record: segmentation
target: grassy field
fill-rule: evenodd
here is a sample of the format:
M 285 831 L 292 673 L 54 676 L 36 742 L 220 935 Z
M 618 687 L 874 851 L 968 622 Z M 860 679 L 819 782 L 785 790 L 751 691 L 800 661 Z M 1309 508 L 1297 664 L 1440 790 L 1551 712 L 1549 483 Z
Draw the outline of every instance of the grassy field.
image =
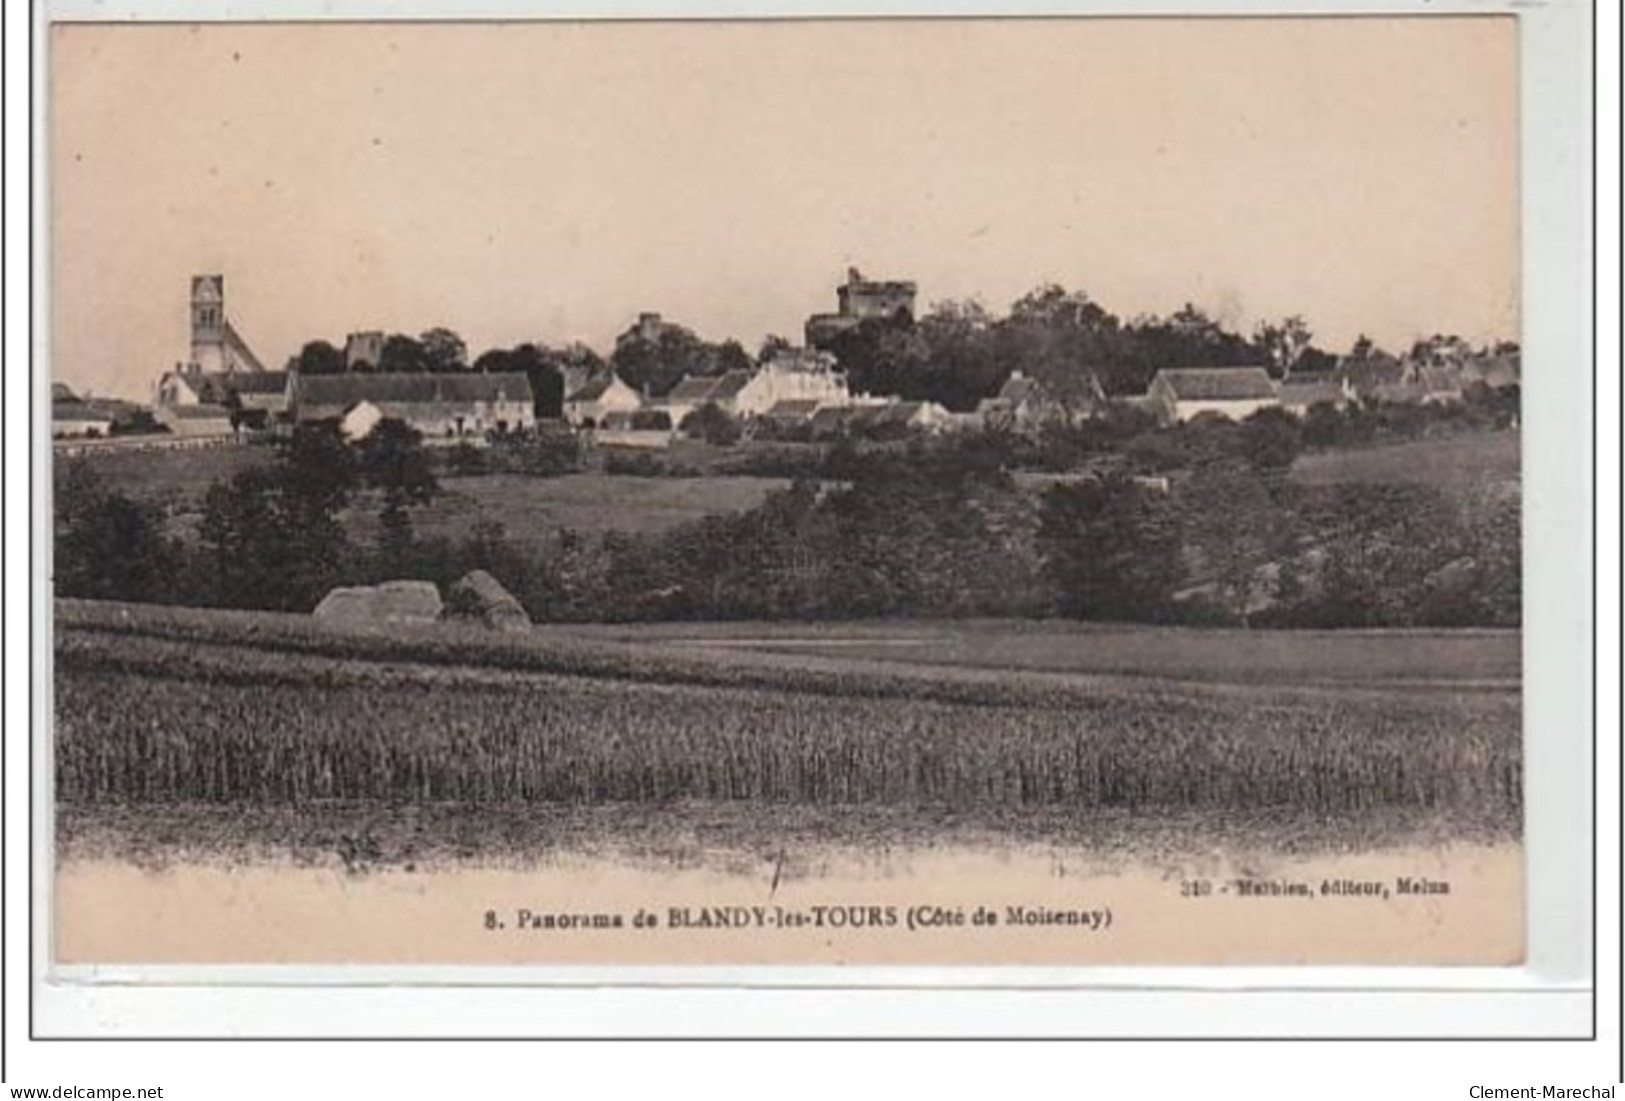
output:
M 535 545 L 565 527 L 589 535 L 612 530 L 643 533 L 661 531 L 708 514 L 749 509 L 786 482 L 780 479 L 710 473 L 696 478 L 642 478 L 591 472 L 548 478 L 504 474 L 441 478 L 443 493 L 431 505 L 414 513 L 414 525 L 422 536 L 463 538 L 482 520 L 501 522 L 514 543 Z M 1519 434 L 1479 432 L 1428 440 L 1306 454 L 1294 464 L 1292 478 L 1305 486 L 1344 483 L 1421 483 L 1457 491 L 1518 484 L 1520 467 Z M 142 500 L 162 503 L 171 510 L 170 530 L 185 537 L 194 532 L 203 495 L 212 482 L 274 459 L 272 449 L 260 445 L 184 451 L 110 451 L 75 460 L 85 462 L 108 486 Z M 368 543 L 375 535 L 377 505 L 364 498 L 345 514 L 345 523 L 356 540 Z M 1051 476 L 1024 478 L 1035 491 Z
M 549 631 L 515 638 L 436 628 L 382 632 L 328 629 L 306 618 L 60 602 L 56 610 L 56 787 L 62 844 L 149 852 L 168 843 L 191 852 L 283 851 L 297 858 L 360 861 L 515 858 L 540 848 L 648 845 L 651 830 L 701 847 L 934 844 L 959 835 L 1092 839 L 1127 854 L 1143 846 L 1208 848 L 1232 829 L 1284 850 L 1406 840 L 1418 831 L 1459 838 L 1516 837 L 1521 814 L 1520 700 L 1512 685 L 1483 686 L 1481 657 L 1449 658 L 1451 637 L 1428 641 L 1436 687 L 1374 692 L 1368 682 L 1329 688 L 1302 668 L 1269 684 L 1223 673 L 1266 666 L 1194 650 L 1184 666 L 1170 656 L 1143 678 L 1083 656 L 1004 668 L 963 647 L 956 661 L 877 663 L 866 657 L 680 644 L 673 635 L 631 638 Z M 1152 632 L 1163 651 L 1178 651 L 1180 635 Z M 1475 653 L 1485 637 L 1466 634 L 1462 642 Z
M 1040 671 L 1238 685 L 1381 687 L 1432 685 L 1515 686 L 1521 674 L 1520 634 L 1509 630 L 1256 631 L 1095 624 L 1061 620 L 986 620 L 924 621 L 888 620 L 857 623 L 687 623 L 537 627 L 539 636 L 607 640 L 703 652 L 795 655 L 799 660 L 837 658 L 843 662 Z
M 213 481 L 228 479 L 240 471 L 273 463 L 276 454 L 271 447 L 256 445 L 231 445 L 196 449 L 104 450 L 66 461 L 84 463 L 104 485 L 137 500 L 180 504 L 200 501 Z
M 1520 435 L 1516 432 L 1490 432 L 1485 431 L 1377 446 L 1308 453 L 1298 458 L 1292 469 L 1292 478 L 1302 484 L 1379 483 L 1419 483 L 1446 489 L 1470 489 L 1520 482 Z
M 642 533 L 660 531 L 709 514 L 754 508 L 769 492 L 788 484 L 781 479 L 714 475 L 696 478 L 649 478 L 583 473 L 548 478 L 503 474 L 441 477 L 442 493 L 432 504 L 413 513 L 414 525 L 420 536 L 465 539 L 480 520 L 501 522 L 515 544 L 539 544 L 564 527 L 589 535 L 611 530 Z M 236 446 L 184 451 L 103 452 L 82 459 L 106 486 L 139 500 L 162 504 L 171 510 L 170 531 L 187 538 L 195 531 L 204 495 L 212 483 L 275 460 L 270 447 Z M 365 544 L 376 537 L 376 503 L 364 495 L 342 517 L 352 537 Z

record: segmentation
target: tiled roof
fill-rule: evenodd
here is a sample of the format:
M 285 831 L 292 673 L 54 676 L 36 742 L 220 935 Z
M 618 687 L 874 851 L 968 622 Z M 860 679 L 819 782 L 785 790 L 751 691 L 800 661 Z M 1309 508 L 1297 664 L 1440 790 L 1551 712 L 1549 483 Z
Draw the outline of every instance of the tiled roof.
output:
M 254 371 L 229 374 L 221 378 L 221 384 L 228 390 L 242 394 L 279 394 L 285 390 L 288 382 L 288 371 Z
M 1262 400 L 1275 397 L 1275 387 L 1267 372 L 1261 367 L 1223 367 L 1216 368 L 1162 369 L 1157 376 L 1169 386 L 1177 399 L 1201 401 Z
M 716 384 L 709 394 L 707 400 L 714 402 L 728 400 L 736 396 L 753 380 L 754 372 L 744 370 L 737 370 L 728 372 L 716 380 Z
M 170 415 L 183 420 L 229 420 L 231 415 L 229 411 L 222 406 L 203 403 L 193 405 L 185 405 L 173 407 L 170 411 Z
M 572 403 L 581 402 L 595 401 L 602 397 L 618 379 L 612 372 L 604 372 L 598 375 L 590 377 L 568 396 L 567 401 Z
M 1324 402 L 1337 402 L 1343 400 L 1345 396 L 1341 387 L 1336 381 L 1317 379 L 1290 379 L 1283 382 L 1279 390 L 1279 397 L 1282 404 L 1305 407 Z
M 770 419 L 778 419 L 801 420 L 811 418 L 818 410 L 820 403 L 815 400 L 781 400 L 767 410 L 765 416 Z
M 109 421 L 113 419 L 110 413 L 100 410 L 89 404 L 76 400 L 55 400 L 52 405 L 52 420 L 57 421 Z
M 1406 372 L 1405 365 L 1389 355 L 1364 359 L 1344 358 L 1335 370 L 1339 379 L 1347 379 L 1356 389 L 1365 390 L 1379 386 L 1402 382 Z
M 460 372 L 456 373 L 397 373 L 385 374 L 351 373 L 335 375 L 301 375 L 296 382 L 296 399 L 300 406 L 328 406 L 349 407 L 361 401 L 415 404 L 489 402 L 502 400 L 528 403 L 534 400 L 528 377 L 524 372 L 485 373 Z
M 839 428 L 848 422 L 851 409 L 839 407 L 828 407 L 817 410 L 812 416 L 810 422 L 813 428 L 820 430 L 833 430 Z
M 699 404 L 711 399 L 712 392 L 720 380 L 713 376 L 690 376 L 682 379 L 668 394 L 666 400 L 674 402 Z

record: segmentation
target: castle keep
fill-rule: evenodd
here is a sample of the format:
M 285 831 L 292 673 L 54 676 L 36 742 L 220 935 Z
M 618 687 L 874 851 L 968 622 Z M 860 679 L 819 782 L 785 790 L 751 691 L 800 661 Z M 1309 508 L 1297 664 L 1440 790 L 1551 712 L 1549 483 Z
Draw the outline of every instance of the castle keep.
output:
M 805 322 L 805 341 L 808 347 L 822 347 L 839 335 L 867 320 L 911 320 L 914 314 L 917 285 L 911 281 L 875 281 L 865 279 L 856 268 L 849 268 L 847 282 L 837 288 L 838 312 L 814 314 Z

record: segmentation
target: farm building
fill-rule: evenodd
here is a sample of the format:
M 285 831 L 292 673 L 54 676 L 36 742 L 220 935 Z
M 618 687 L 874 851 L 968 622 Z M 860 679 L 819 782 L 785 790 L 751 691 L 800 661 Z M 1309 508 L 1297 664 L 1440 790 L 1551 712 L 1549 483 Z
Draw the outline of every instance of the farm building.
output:
M 594 444 L 604 447 L 622 447 L 646 449 L 667 449 L 676 437 L 675 427 L 666 411 L 659 409 L 611 412 L 605 415 L 593 433 Z
M 426 441 L 460 440 L 496 432 L 525 430 L 535 425 L 533 397 L 528 377 L 523 373 L 410 373 L 295 376 L 292 394 L 292 412 L 299 423 L 324 420 L 343 421 L 353 413 L 355 428 L 373 414 L 357 408 L 369 404 L 379 417 L 399 419 L 422 433 Z
M 52 438 L 65 438 L 101 437 L 109 435 L 113 422 L 113 417 L 104 411 L 100 411 L 90 404 L 76 400 L 57 400 L 52 402 Z
M 917 431 L 936 432 L 948 425 L 953 416 L 939 403 L 929 401 L 902 401 L 879 406 L 867 407 L 868 415 L 866 425 L 871 431 Z
M 59 439 L 70 438 L 104 437 L 110 435 L 115 426 L 127 421 L 141 410 L 140 406 L 121 400 L 80 396 L 64 383 L 52 383 L 52 436 Z
M 1021 429 L 1072 421 L 1092 410 L 1096 404 L 1105 401 L 1105 395 L 1098 381 L 1092 374 L 1089 378 L 1088 397 L 1082 408 L 1073 408 L 1053 394 L 1041 381 L 1026 375 L 1017 368 L 1003 383 L 998 394 L 979 403 L 976 411 L 984 425 Z
M 670 417 L 673 424 L 680 426 L 689 415 L 705 405 L 714 405 L 731 416 L 738 413 L 737 398 L 752 380 L 754 372 L 737 369 L 718 376 L 692 376 L 684 378 L 666 396 L 651 403 L 651 408 L 664 410 Z
M 220 380 L 219 385 L 223 393 L 219 403 L 229 407 L 234 405 L 249 421 L 268 422 L 286 417 L 289 409 L 291 381 L 290 373 L 282 370 L 232 374 Z
M 813 350 L 795 349 L 781 352 L 760 366 L 734 398 L 734 413 L 743 416 L 760 416 L 782 402 L 811 402 L 817 405 L 846 405 L 851 401 L 845 377 L 837 370 L 835 357 L 826 353 Z
M 236 431 L 230 410 L 221 405 L 206 403 L 195 403 L 179 406 L 154 406 L 154 418 L 174 436 L 193 438 L 216 438 L 233 436 Z
M 762 419 L 771 423 L 777 427 L 795 427 L 809 424 L 821 405 L 815 400 L 784 400 L 777 403 L 761 415 Z
M 791 349 L 782 351 L 752 371 L 738 370 L 715 376 L 684 378 L 666 397 L 652 404 L 670 411 L 674 422 L 680 425 L 689 414 L 706 405 L 714 405 L 730 415 L 746 418 L 763 417 L 781 404 L 787 409 L 847 406 L 863 400 L 852 395 L 833 355 L 815 350 Z
M 866 437 L 900 436 L 916 432 L 938 432 L 953 424 L 955 416 L 937 402 L 897 401 L 884 403 L 819 409 L 809 422 L 815 440 L 846 435 Z
M 572 391 L 567 391 L 563 407 L 564 418 L 574 427 L 593 427 L 599 425 L 609 413 L 630 413 L 643 407 L 643 399 L 641 394 L 623 381 L 612 371 L 605 371 L 588 378 Z
M 1345 386 L 1358 398 L 1374 397 L 1379 388 L 1396 385 L 1405 381 L 1407 374 L 1407 366 L 1399 360 L 1387 354 L 1376 353 L 1362 358 L 1346 357 L 1340 361 L 1333 373 L 1339 385 Z
M 284 371 L 203 372 L 192 367 L 184 367 L 161 377 L 154 406 L 175 409 L 200 406 L 216 406 L 239 413 L 242 420 L 259 428 L 286 417 L 289 409 L 292 375 Z
M 1375 386 L 1369 396 L 1375 400 L 1398 404 L 1418 404 L 1433 405 L 1459 402 L 1462 398 L 1463 381 L 1459 370 L 1454 367 L 1436 367 L 1410 363 L 1399 381 Z
M 1159 370 L 1147 390 L 1148 405 L 1164 423 L 1184 422 L 1205 413 L 1215 413 L 1239 421 L 1261 409 L 1279 406 L 1275 384 L 1262 367 L 1222 367 Z

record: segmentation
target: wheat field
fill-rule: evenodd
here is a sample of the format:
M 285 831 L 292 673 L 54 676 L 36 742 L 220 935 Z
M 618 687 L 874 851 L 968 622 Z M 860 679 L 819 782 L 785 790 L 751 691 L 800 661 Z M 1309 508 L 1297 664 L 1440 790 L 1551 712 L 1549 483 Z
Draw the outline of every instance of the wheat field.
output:
M 55 792 L 70 822 L 102 809 L 122 815 L 204 808 L 261 822 L 266 812 L 355 814 L 357 808 L 469 808 L 478 814 L 595 814 L 626 807 L 645 815 L 716 807 L 764 822 L 802 813 L 840 817 L 860 840 L 866 815 L 935 822 L 1086 828 L 1091 821 L 1269 820 L 1289 839 L 1298 825 L 1330 836 L 1422 819 L 1447 832 L 1517 836 L 1522 812 L 1519 699 L 1505 691 L 1372 692 L 1077 679 L 967 679 L 953 668 L 812 670 L 790 664 L 753 665 L 564 642 L 332 634 L 302 621 L 167 610 L 109 611 L 86 605 L 59 617 L 56 651 Z

